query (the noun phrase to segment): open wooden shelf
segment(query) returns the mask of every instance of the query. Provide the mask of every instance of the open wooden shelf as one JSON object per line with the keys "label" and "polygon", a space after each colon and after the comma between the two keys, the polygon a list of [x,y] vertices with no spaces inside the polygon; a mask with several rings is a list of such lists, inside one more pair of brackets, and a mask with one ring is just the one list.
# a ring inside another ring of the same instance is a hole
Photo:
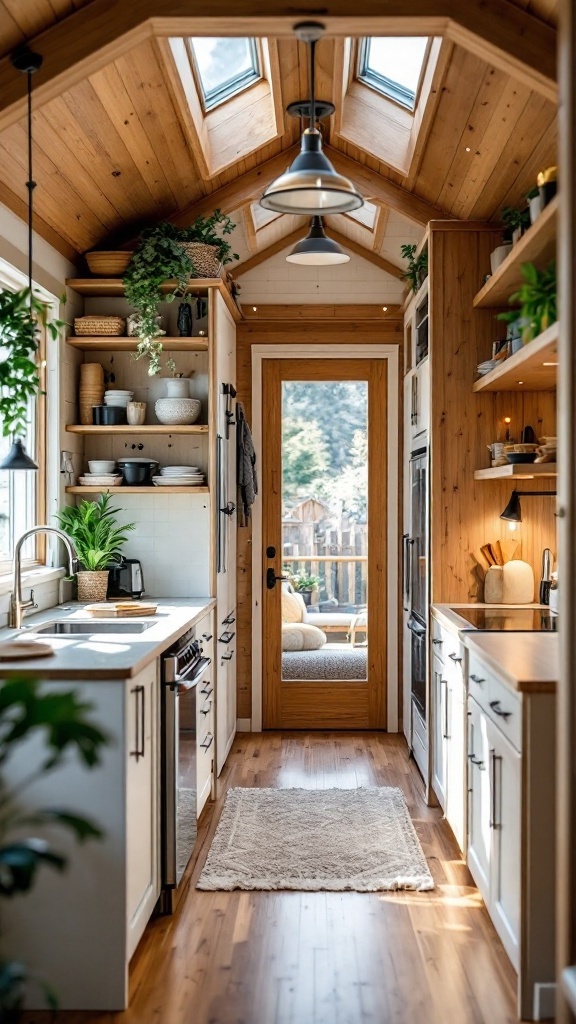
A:
{"label": "open wooden shelf", "polygon": [[519,391],[554,390],[556,386],[558,357],[557,352],[559,326],[557,321],[536,338],[506,360],[502,360],[495,368],[475,382],[473,386],[473,392],[492,391]]}
{"label": "open wooden shelf", "polygon": [[209,430],[208,425],[165,425],[161,424],[135,425],[124,424],[108,426],[94,425],[69,424],[65,427],[67,432],[79,434],[111,435],[120,434],[142,435],[151,434],[161,435],[182,434],[207,434]]}
{"label": "open wooden shelf", "polygon": [[81,486],[66,486],[65,491],[72,494],[93,494],[111,492],[109,493],[150,494],[167,494],[182,493],[196,494],[200,493],[205,494],[209,493],[209,487],[205,486],[175,486],[171,487],[139,486]]}
{"label": "open wooden shelf", "polygon": [[534,263],[540,270],[556,256],[558,197],[555,198],[546,206],[536,221],[523,235],[497,270],[476,295],[473,301],[473,307],[499,307],[507,305],[510,295],[516,291],[523,282],[521,265],[527,262]]}
{"label": "open wooden shelf", "polygon": [[501,479],[532,479],[536,477],[552,478],[557,476],[557,463],[539,463],[535,464],[509,464],[505,466],[493,467],[474,471],[474,479],[478,480]]}
{"label": "open wooden shelf", "polygon": [[[120,297],[124,295],[123,279],[119,277],[102,278],[94,277],[92,278],[77,278],[67,279],[66,284],[79,294],[86,296],[99,296]],[[197,293],[205,293],[210,289],[217,289],[224,299],[234,319],[238,321],[242,318],[242,314],[231,293],[221,278],[215,278],[205,279],[200,278],[189,281],[189,293],[193,295]],[[168,280],[161,286],[161,290],[166,293],[174,291],[178,283],[175,279]]]}
{"label": "open wooden shelf", "polygon": [[[81,350],[91,351],[135,351],[138,343],[138,338],[122,336],[86,336],[82,337],[70,336],[65,340],[70,346]],[[207,351],[209,346],[208,337],[170,337],[162,336],[157,340],[161,341],[164,351]]]}

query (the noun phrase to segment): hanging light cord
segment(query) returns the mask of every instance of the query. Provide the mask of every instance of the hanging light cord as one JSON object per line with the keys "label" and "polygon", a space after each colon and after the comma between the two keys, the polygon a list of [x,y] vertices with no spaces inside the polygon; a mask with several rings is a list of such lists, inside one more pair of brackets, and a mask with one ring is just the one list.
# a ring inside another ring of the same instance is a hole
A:
{"label": "hanging light cord", "polygon": [[33,277],[33,193],[36,183],[33,179],[33,170],[32,131],[32,79],[33,69],[29,67],[26,72],[27,76],[27,100],[28,122],[28,181],[25,183],[28,190],[28,268],[30,312],[31,318],[33,313],[32,281]]}
{"label": "hanging light cord", "polygon": [[315,129],[315,54],[316,40],[312,39],[310,42],[310,86],[311,90],[310,113],[310,130]]}

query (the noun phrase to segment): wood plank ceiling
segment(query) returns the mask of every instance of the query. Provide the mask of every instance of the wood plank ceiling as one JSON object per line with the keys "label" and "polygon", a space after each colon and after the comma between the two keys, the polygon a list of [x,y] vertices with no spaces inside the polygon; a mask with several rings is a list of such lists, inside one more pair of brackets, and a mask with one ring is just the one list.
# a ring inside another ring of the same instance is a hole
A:
{"label": "wood plank ceiling", "polygon": [[[69,256],[129,240],[141,226],[172,217],[181,223],[217,204],[237,218],[239,250],[245,262],[306,224],[304,220],[285,216],[256,231],[249,206],[289,157],[278,156],[298,143],[300,123],[286,115],[278,136],[209,179],[203,176],[180,109],[169,84],[165,60],[158,41],[151,37],[35,111],[34,124],[37,229]],[[432,116],[423,122],[408,174],[399,172],[365,149],[344,140],[327,121],[324,142],[355,163],[365,198],[374,200],[379,212],[373,231],[344,216],[333,219],[331,227],[373,256],[399,266],[399,244],[420,237],[423,217],[406,217],[408,194],[399,191],[401,214],[395,206],[394,195],[382,197],[384,185],[399,186],[453,218],[498,220],[503,205],[517,204],[534,183],[538,170],[556,162],[555,108],[551,102],[459,46],[445,40],[431,92]],[[85,0],[0,0],[0,57],[85,4]],[[26,132],[22,121],[0,134],[0,200],[20,215],[25,216]],[[295,39],[277,39],[282,107],[307,95],[307,53]],[[334,100],[333,68],[342,65],[341,50],[345,41],[326,38],[318,46],[317,96]],[[552,25],[555,19],[556,0],[513,0],[519,6]],[[379,129],[377,113],[370,128],[376,139]],[[269,160],[272,170],[258,170]]]}

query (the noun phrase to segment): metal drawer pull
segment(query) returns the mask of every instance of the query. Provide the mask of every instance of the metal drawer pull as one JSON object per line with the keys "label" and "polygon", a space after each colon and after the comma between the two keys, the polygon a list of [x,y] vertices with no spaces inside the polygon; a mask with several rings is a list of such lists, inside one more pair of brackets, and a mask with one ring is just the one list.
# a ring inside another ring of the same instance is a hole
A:
{"label": "metal drawer pull", "polygon": [[495,750],[491,749],[490,754],[492,765],[491,796],[491,802],[489,827],[496,830],[501,828],[501,824],[497,822],[496,817],[496,761],[503,761],[501,756],[496,755]]}
{"label": "metal drawer pull", "polygon": [[484,767],[484,762],[480,759],[476,758],[474,754],[469,754],[468,757],[472,764],[478,766],[482,771]]}
{"label": "metal drawer pull", "polygon": [[446,685],[446,694],[444,704],[444,729],[442,734],[442,738],[446,739],[450,738],[449,732],[448,715],[448,695],[447,680],[440,678],[441,687],[442,685]]}
{"label": "metal drawer pull", "polygon": [[209,714],[210,714],[212,707],[212,702],[210,701],[208,706],[209,707],[200,709],[200,713],[205,716]]}
{"label": "metal drawer pull", "polygon": [[204,633],[203,633],[201,638],[207,642],[211,640],[212,638],[212,634]]}
{"label": "metal drawer pull", "polygon": [[471,674],[470,677],[471,680],[479,685],[483,684],[486,680],[483,678],[479,677],[474,674]]}
{"label": "metal drawer pull", "polygon": [[500,700],[497,700],[489,702],[490,706],[497,715],[506,719],[511,716],[512,712],[506,711],[502,711],[500,705]]}
{"label": "metal drawer pull", "polygon": [[222,655],[222,661],[230,661],[234,655],[234,651],[229,652],[229,653]]}
{"label": "metal drawer pull", "polygon": [[451,652],[448,656],[453,662],[457,663],[461,663],[463,659],[455,654]]}
{"label": "metal drawer pull", "polygon": [[225,625],[230,625],[232,624],[236,621],[234,616],[230,615],[229,615],[223,620],[222,624]]}
{"label": "metal drawer pull", "polygon": [[432,641],[433,645],[442,645],[443,641],[442,640],[434,637]]}
{"label": "metal drawer pull", "polygon": [[226,631],[218,638],[218,642],[228,644],[234,639],[235,633],[230,631]]}
{"label": "metal drawer pull", "polygon": [[[211,689],[202,689],[201,688],[200,693],[206,698],[210,697],[213,692],[213,688],[209,688]],[[210,686],[209,682],[207,685]]]}
{"label": "metal drawer pull", "polygon": [[214,737],[215,736],[211,735],[206,743],[202,743],[201,742],[200,747],[205,750],[208,750],[212,744],[214,740]]}
{"label": "metal drawer pull", "polygon": [[130,752],[130,756],[134,756],[138,762],[140,757],[145,757],[145,690],[144,686],[140,685],[132,688],[131,693],[135,695],[135,725],[136,749]]}

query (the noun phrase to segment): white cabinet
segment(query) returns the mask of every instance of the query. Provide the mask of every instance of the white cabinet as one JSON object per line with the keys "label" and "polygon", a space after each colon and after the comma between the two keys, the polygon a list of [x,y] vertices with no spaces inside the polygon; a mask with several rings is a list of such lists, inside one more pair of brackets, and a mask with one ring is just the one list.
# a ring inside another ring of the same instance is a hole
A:
{"label": "white cabinet", "polygon": [[457,635],[448,630],[433,616],[431,657],[432,673],[431,687],[432,763],[432,786],[461,850],[466,850],[466,786],[465,741],[466,693],[464,675],[466,652]]}
{"label": "white cabinet", "polygon": [[467,857],[469,868],[486,904],[490,902],[490,871],[492,851],[492,838],[490,824],[490,810],[491,788],[489,772],[489,753],[487,731],[487,720],[474,700],[469,698],[468,706],[468,834]]}
{"label": "white cabinet", "polygon": [[435,653],[432,659],[432,685],[431,690],[433,705],[433,718],[432,783],[434,791],[442,808],[446,811],[448,746],[448,682],[444,665]]}
{"label": "white cabinet", "polygon": [[426,359],[409,374],[410,386],[410,406],[409,410],[410,428],[410,435],[413,446],[428,429],[430,424],[430,379],[429,360]]}
{"label": "white cabinet", "polygon": [[216,747],[215,733],[216,725],[216,677],[217,669],[214,659],[215,638],[214,633],[214,612],[212,611],[196,625],[196,636],[201,642],[203,656],[210,661],[197,687],[196,702],[197,768],[197,816],[199,817],[208,800],[214,796]]}
{"label": "white cabinet", "polygon": [[217,628],[215,654],[217,665],[216,741],[217,775],[221,772],[231,747],[236,731],[236,611],[234,609],[220,621]]}

